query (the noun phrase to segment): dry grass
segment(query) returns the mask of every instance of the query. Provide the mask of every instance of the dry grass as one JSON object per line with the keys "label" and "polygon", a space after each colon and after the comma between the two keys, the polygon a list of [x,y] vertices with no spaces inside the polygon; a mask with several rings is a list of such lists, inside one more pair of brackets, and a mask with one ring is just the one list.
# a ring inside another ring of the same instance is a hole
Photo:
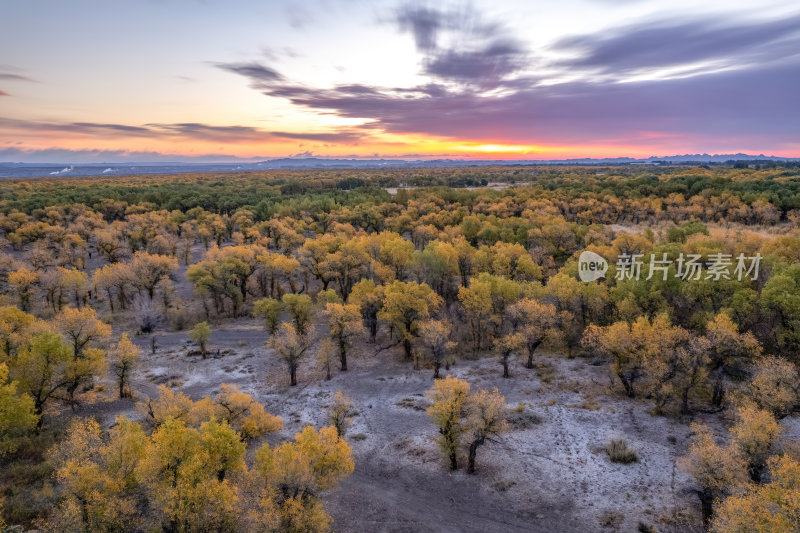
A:
{"label": "dry grass", "polygon": [[634,463],[639,461],[637,453],[629,447],[627,441],[620,439],[613,439],[605,446],[605,451],[611,461],[615,463],[628,464]]}

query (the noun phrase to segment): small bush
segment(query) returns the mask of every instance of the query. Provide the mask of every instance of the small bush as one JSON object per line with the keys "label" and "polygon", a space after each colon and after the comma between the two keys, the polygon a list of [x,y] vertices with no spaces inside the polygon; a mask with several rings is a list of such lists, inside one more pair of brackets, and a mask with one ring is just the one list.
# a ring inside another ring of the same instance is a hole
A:
{"label": "small bush", "polygon": [[492,487],[498,492],[503,493],[507,491],[511,488],[516,485],[516,482],[511,480],[501,480],[493,483]]}
{"label": "small bush", "polygon": [[629,448],[627,442],[621,439],[613,439],[605,446],[605,451],[609,457],[610,460],[615,463],[628,464],[638,462],[639,460],[638,456],[635,451]]}
{"label": "small bush", "polygon": [[618,529],[622,523],[624,518],[622,514],[618,512],[609,510],[604,512],[600,517],[600,524],[602,527],[609,528]]}
{"label": "small bush", "polygon": [[507,421],[510,427],[515,430],[525,430],[541,423],[543,419],[538,415],[531,412],[519,412],[514,409],[510,409],[507,415]]}
{"label": "small bush", "polygon": [[546,364],[541,364],[537,369],[536,373],[542,383],[549,384],[554,380],[555,376],[555,369],[553,366]]}
{"label": "small bush", "polygon": [[134,301],[133,308],[133,314],[135,322],[141,333],[146,334],[152,332],[157,326],[161,317],[161,314],[152,301],[139,297]]}
{"label": "small bush", "polygon": [[199,317],[194,316],[190,309],[184,306],[177,306],[168,310],[166,314],[168,323],[170,328],[175,331],[182,331],[186,329],[191,325],[199,321]]}

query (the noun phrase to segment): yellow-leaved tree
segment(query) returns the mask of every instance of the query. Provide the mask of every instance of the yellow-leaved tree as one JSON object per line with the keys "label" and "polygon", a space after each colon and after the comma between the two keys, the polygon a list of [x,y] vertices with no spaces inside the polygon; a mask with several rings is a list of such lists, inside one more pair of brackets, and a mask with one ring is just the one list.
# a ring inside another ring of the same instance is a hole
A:
{"label": "yellow-leaved tree", "polygon": [[311,340],[304,332],[299,332],[293,324],[289,323],[283,323],[280,327],[277,335],[273,336],[269,342],[270,346],[276,351],[286,364],[290,375],[290,386],[297,386],[297,379],[296,375],[301,360],[306,356],[308,351],[311,346]]}
{"label": "yellow-leaved tree", "polygon": [[213,419],[201,424],[199,428],[188,427],[183,421],[170,418],[155,430],[146,446],[144,456],[136,469],[136,476],[148,495],[151,507],[158,517],[163,527],[172,531],[219,531],[233,530],[238,511],[238,489],[228,478],[233,473],[245,470],[245,446],[238,434],[225,422],[219,422]]}
{"label": "yellow-leaved tree", "polygon": [[347,353],[355,337],[363,333],[365,330],[359,308],[356,304],[327,303],[325,309],[325,313],[328,323],[332,340],[337,344],[339,353],[341,367],[340,371],[347,371]]}
{"label": "yellow-leaved tree", "polygon": [[445,379],[437,380],[427,394],[428,398],[432,403],[427,411],[428,415],[439,428],[439,436],[437,440],[438,445],[449,461],[449,467],[455,471],[458,467],[457,453],[461,437],[466,430],[462,420],[465,413],[465,406],[469,392],[469,383],[452,377],[448,375]]}
{"label": "yellow-leaved tree", "polygon": [[468,397],[466,413],[466,435],[468,447],[468,473],[474,473],[477,450],[482,445],[507,431],[506,410],[505,399],[495,387],[492,391],[482,390],[472,394]]}
{"label": "yellow-leaved tree", "polygon": [[452,333],[452,328],[450,322],[446,320],[427,320],[422,322],[419,328],[419,334],[420,338],[427,349],[434,367],[434,379],[440,379],[440,369],[443,364],[448,370],[450,366],[454,361],[453,350],[457,345],[456,342],[451,341]]}
{"label": "yellow-leaved tree", "polygon": [[106,368],[105,352],[101,349],[94,345],[111,335],[111,327],[98,319],[94,310],[88,307],[82,309],[66,308],[56,317],[55,322],[58,329],[64,336],[71,349],[71,360],[65,372],[67,380],[66,390],[68,402],[72,404],[76,403],[76,395],[81,389],[90,387],[95,376],[104,375]]}
{"label": "yellow-leaved tree", "polygon": [[391,324],[403,343],[406,359],[411,361],[412,355],[412,340],[417,336],[419,324],[430,316],[434,311],[440,307],[443,301],[429,286],[423,283],[395,281],[384,288],[383,308],[378,314],[378,318],[385,320]]}
{"label": "yellow-leaved tree", "polygon": [[123,333],[119,342],[109,350],[109,357],[112,369],[117,381],[119,398],[133,397],[130,388],[130,377],[137,363],[140,353],[139,349],[130,339],[127,333]]}
{"label": "yellow-leaved tree", "polygon": [[9,368],[6,364],[0,362],[0,456],[7,453],[16,451],[19,438],[23,437],[37,427],[39,416],[35,411],[34,399],[28,394],[18,391],[17,383],[8,381]]}
{"label": "yellow-leaved tree", "polygon": [[760,532],[769,533],[791,533],[800,531],[800,462],[787,455],[772,457],[767,464],[770,480],[767,484],[750,487],[740,495],[730,496],[721,502],[711,526],[711,530],[716,533]]}
{"label": "yellow-leaved tree", "polygon": [[438,427],[439,435],[437,442],[441,450],[446,457],[452,470],[458,469],[458,451],[463,444],[467,449],[468,473],[474,473],[478,448],[493,440],[508,429],[506,417],[505,399],[496,388],[491,391],[483,390],[470,393],[469,382],[448,376],[444,379],[436,381],[426,396],[432,402],[427,412],[429,416]]}
{"label": "yellow-leaved tree", "polygon": [[213,401],[216,407],[215,415],[229,424],[237,431],[246,442],[269,433],[279,431],[282,427],[282,420],[266,411],[263,405],[256,401],[252,395],[242,392],[235,385],[221,384],[219,393],[214,397]]}
{"label": "yellow-leaved tree", "polygon": [[704,524],[708,524],[714,512],[714,502],[729,494],[737,486],[746,482],[747,476],[746,463],[740,451],[735,446],[723,446],[717,443],[708,427],[694,422],[691,427],[693,434],[687,455],[680,459],[681,467],[695,478],[698,487],[696,492],[700,500],[703,519]]}
{"label": "yellow-leaved tree", "polygon": [[142,531],[159,530],[179,532],[221,531],[310,532],[328,531],[330,520],[319,499],[319,493],[332,488],[353,472],[352,451],[333,426],[317,430],[307,426],[293,439],[273,448],[266,444],[256,451],[253,468],[249,470],[245,460],[248,441],[267,432],[280,430],[281,419],[268,414],[251,396],[224,384],[218,396],[193,401],[186,396],[162,387],[159,398],[142,404],[149,419],[152,432],[124,417],[118,417],[111,429],[105,430],[93,419],[76,419],[70,424],[65,438],[51,453],[55,469],[56,489],[59,504],[49,518],[38,525],[45,531]]}
{"label": "yellow-leaved tree", "polygon": [[331,426],[317,430],[307,425],[301,432],[296,434],[294,442],[285,442],[274,448],[266,444],[256,451],[253,475],[255,499],[258,503],[257,509],[248,513],[248,531],[278,531],[315,533],[329,531],[330,518],[324,510],[318,496],[320,492],[334,487],[354,471],[351,448],[337,433],[337,429]]}

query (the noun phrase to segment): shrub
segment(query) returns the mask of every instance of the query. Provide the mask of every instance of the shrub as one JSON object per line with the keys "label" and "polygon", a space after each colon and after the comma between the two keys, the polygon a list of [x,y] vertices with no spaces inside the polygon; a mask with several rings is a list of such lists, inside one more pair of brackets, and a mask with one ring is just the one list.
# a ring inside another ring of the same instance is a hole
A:
{"label": "shrub", "polygon": [[627,442],[623,439],[613,439],[605,446],[605,451],[611,461],[615,463],[628,464],[640,461],[635,451],[629,448]]}

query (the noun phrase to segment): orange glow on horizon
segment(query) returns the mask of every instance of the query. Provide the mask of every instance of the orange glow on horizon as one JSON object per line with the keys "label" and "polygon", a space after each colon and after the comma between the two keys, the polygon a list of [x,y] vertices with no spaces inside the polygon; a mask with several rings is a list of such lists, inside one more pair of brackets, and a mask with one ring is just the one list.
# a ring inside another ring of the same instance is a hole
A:
{"label": "orange glow on horizon", "polygon": [[[493,139],[446,139],[413,134],[368,133],[360,141],[349,143],[331,143],[275,137],[270,137],[265,141],[247,138],[237,139],[205,139],[187,138],[178,134],[149,136],[102,135],[78,133],[66,135],[62,132],[20,131],[9,131],[9,137],[17,138],[17,146],[29,151],[50,149],[155,153],[178,157],[215,156],[243,158],[276,158],[303,155],[336,158],[385,158],[430,159],[440,158],[513,160],[518,159],[544,160],[549,159],[636,157],[663,156],[698,153],[691,139],[665,146],[664,141],[670,135],[655,131],[646,132],[633,143],[628,139],[614,139],[602,144],[558,144],[538,143],[522,144]],[[781,157],[800,157],[800,145],[788,144],[781,149],[771,150],[755,147],[731,150],[720,149],[715,153],[766,153]]]}

